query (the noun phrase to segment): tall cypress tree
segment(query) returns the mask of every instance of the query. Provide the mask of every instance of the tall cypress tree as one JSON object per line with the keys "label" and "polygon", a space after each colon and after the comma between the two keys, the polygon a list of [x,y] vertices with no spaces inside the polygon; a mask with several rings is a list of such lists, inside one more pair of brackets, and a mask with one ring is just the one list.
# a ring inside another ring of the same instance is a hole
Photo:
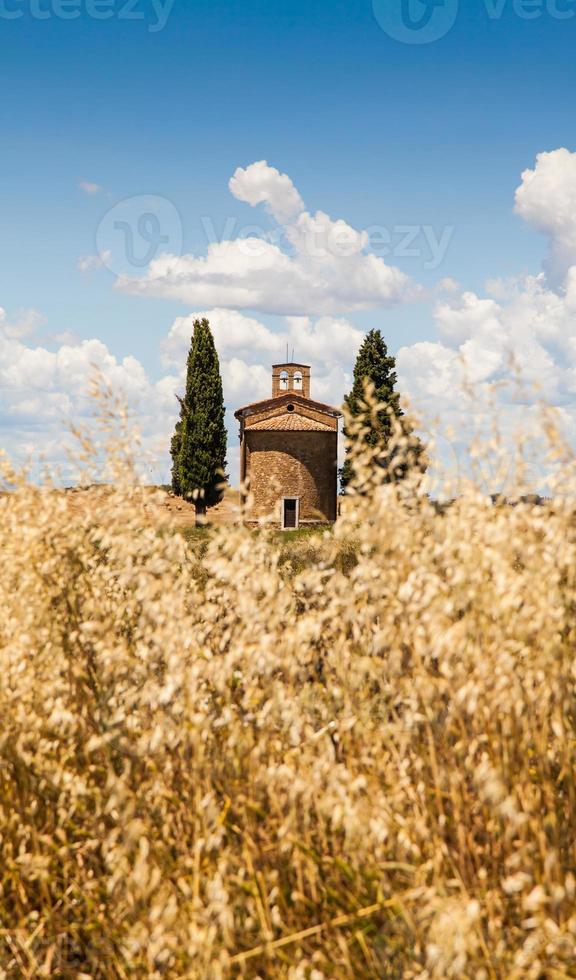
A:
{"label": "tall cypress tree", "polygon": [[225,477],[227,438],[224,420],[225,412],[219,362],[208,319],[195,320],[192,340],[187,362],[186,392],[180,400],[180,415],[171,441],[172,471],[172,487],[175,494],[191,500],[198,490],[196,508],[199,514],[222,500]]}
{"label": "tall cypress tree", "polygon": [[[388,465],[386,479],[395,481],[404,477],[408,471],[407,461],[395,467],[390,467],[390,459],[386,460],[386,447],[392,433],[394,420],[400,420],[406,435],[410,439],[412,455],[415,461],[422,460],[423,447],[414,436],[400,405],[400,394],[396,391],[397,377],[395,370],[395,358],[388,355],[387,346],[379,330],[371,330],[366,336],[358,353],[354,369],[354,383],[351,391],[345,398],[345,403],[351,416],[355,418],[363,414],[362,404],[364,400],[364,383],[366,379],[373,383],[377,400],[384,405],[364,436],[365,443],[371,447],[382,446],[384,460]],[[345,430],[345,435],[348,441],[346,450],[347,458],[340,473],[341,485],[343,489],[354,479],[353,461],[350,457],[352,446],[351,440],[357,436]]]}

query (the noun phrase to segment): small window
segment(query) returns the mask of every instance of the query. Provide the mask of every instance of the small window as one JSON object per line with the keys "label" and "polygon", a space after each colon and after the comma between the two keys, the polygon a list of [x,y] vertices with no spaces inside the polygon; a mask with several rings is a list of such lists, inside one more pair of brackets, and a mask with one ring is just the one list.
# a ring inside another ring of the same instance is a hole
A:
{"label": "small window", "polygon": [[294,388],[297,390],[301,390],[303,386],[303,378],[302,373],[298,371],[294,375]]}
{"label": "small window", "polygon": [[279,386],[281,390],[288,390],[288,385],[289,377],[287,371],[282,371],[280,374],[280,382]]}
{"label": "small window", "polygon": [[295,411],[295,406],[292,404],[288,404],[287,407],[287,411],[291,413]]}

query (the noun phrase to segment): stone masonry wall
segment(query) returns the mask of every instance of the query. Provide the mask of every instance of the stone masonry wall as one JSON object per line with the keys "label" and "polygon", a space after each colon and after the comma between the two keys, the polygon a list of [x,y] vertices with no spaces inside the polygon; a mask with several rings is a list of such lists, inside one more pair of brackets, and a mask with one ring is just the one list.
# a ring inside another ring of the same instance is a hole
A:
{"label": "stone masonry wall", "polygon": [[248,521],[266,517],[280,523],[281,515],[281,497],[300,497],[300,522],[334,521],[336,517],[337,473],[337,431],[328,432],[292,432],[252,431],[248,429],[245,434],[247,474],[250,480],[250,491],[254,499],[254,507],[244,516]]}

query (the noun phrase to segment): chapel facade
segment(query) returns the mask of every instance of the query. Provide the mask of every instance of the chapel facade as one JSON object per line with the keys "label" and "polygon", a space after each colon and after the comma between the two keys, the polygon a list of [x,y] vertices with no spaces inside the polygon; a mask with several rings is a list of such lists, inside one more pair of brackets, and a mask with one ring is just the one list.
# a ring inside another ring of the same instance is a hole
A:
{"label": "chapel facade", "polygon": [[239,420],[241,449],[240,480],[249,489],[243,500],[243,519],[249,525],[264,521],[285,529],[334,522],[337,515],[337,468],[339,409],[311,399],[311,370],[308,364],[284,363],[272,366],[272,398],[250,404],[237,410],[234,416]]}

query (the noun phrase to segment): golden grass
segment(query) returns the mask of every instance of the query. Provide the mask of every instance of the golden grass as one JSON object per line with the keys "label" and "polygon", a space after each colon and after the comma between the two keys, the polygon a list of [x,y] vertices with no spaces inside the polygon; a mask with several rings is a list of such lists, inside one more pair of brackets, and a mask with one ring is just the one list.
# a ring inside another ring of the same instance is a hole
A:
{"label": "golden grass", "polygon": [[[143,497],[125,456],[112,447],[114,491],[102,497],[97,513],[70,518],[63,496],[30,485],[5,469],[13,491],[0,499],[0,832],[0,966],[2,977],[125,978],[446,978],[563,978],[576,976],[575,765],[576,530],[572,503],[498,507],[472,487],[441,515],[417,486],[382,486],[367,460],[364,489],[309,559],[287,574],[277,537],[232,527],[213,530],[200,560],[181,535],[161,534],[142,523]],[[342,563],[342,553],[353,539],[355,562]]]}

